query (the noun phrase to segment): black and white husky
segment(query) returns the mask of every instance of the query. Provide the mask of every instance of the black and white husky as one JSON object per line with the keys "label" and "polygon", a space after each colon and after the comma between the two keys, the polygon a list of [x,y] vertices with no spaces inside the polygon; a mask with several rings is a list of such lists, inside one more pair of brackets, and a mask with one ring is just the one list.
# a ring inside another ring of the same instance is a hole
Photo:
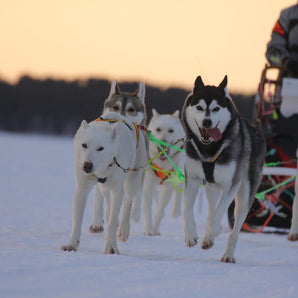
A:
{"label": "black and white husky", "polygon": [[221,233],[221,221],[229,206],[235,197],[235,221],[233,229],[229,237],[226,249],[221,262],[235,263],[234,254],[239,232],[252,203],[262,177],[262,168],[264,160],[266,147],[265,140],[262,134],[258,129],[251,126],[248,122],[241,118],[234,104],[227,91],[227,75],[218,87],[212,86],[205,86],[200,76],[196,79],[192,94],[188,95],[184,104],[182,119],[188,140],[186,144],[186,157],[185,168],[186,182],[184,196],[183,214],[184,218],[184,239],[187,247],[191,247],[197,244],[197,235],[193,209],[199,186],[204,185],[209,208],[205,235],[201,244],[202,249],[208,249],[213,246],[215,237]]}

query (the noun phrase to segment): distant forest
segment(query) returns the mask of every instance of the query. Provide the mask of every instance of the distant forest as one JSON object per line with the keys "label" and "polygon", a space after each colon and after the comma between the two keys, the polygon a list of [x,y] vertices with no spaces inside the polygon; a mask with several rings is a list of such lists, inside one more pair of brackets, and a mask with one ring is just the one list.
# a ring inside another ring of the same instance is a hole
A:
{"label": "distant forest", "polygon": [[[34,79],[28,76],[23,76],[16,84],[12,85],[4,81],[0,81],[0,130],[12,132],[37,133],[42,134],[69,135],[74,135],[82,120],[92,121],[102,114],[103,104],[109,93],[111,81],[97,79],[91,79],[84,81],[67,81],[50,79],[40,80]],[[146,95],[145,99],[148,117],[150,120],[152,108],[154,108],[160,113],[172,113],[176,110],[181,110],[186,97],[190,90],[186,90],[177,88],[170,88],[165,90],[152,86],[146,85]],[[253,95],[249,96],[237,94],[231,94],[241,114],[248,119],[251,119],[252,111]],[[119,82],[121,91],[132,92],[138,87],[138,82]]]}

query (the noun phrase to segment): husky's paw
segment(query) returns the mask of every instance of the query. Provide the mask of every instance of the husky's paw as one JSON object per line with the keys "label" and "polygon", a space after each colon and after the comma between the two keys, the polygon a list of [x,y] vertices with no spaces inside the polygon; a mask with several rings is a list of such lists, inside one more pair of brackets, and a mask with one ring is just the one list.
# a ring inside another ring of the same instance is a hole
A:
{"label": "husky's paw", "polygon": [[119,249],[118,251],[117,245],[114,245],[107,243],[105,244],[104,253],[107,254],[119,254]]}
{"label": "husky's paw", "polygon": [[191,223],[193,224],[189,224],[185,225],[184,234],[184,240],[186,244],[187,247],[192,247],[196,245],[197,243],[198,237],[197,235],[195,222]]}
{"label": "husky's paw", "polygon": [[191,237],[185,237],[184,240],[187,247],[192,247],[196,245],[197,244],[198,236],[195,236]]}
{"label": "husky's paw", "polygon": [[291,241],[298,241],[298,233],[290,233],[287,237],[288,240]]}
{"label": "husky's paw", "polygon": [[220,260],[220,262],[229,263],[236,263],[235,258],[231,256],[226,256],[224,255]]}
{"label": "husky's paw", "polygon": [[129,235],[130,228],[128,224],[128,226],[122,226],[124,225],[120,226],[119,225],[118,236],[117,234],[119,241],[124,242],[128,239]]}
{"label": "husky's paw", "polygon": [[178,218],[181,214],[181,211],[177,208],[172,208],[171,213],[170,211],[170,215],[174,218]]}
{"label": "husky's paw", "polygon": [[89,231],[92,233],[102,233],[104,230],[103,226],[92,225],[89,227]]}
{"label": "husky's paw", "polygon": [[77,245],[73,245],[69,244],[67,245],[63,245],[59,248],[61,248],[61,250],[70,252],[73,251],[77,251],[80,243],[80,241],[77,241]]}
{"label": "husky's paw", "polygon": [[209,249],[214,245],[214,241],[212,240],[203,240],[201,244],[201,248],[205,250]]}

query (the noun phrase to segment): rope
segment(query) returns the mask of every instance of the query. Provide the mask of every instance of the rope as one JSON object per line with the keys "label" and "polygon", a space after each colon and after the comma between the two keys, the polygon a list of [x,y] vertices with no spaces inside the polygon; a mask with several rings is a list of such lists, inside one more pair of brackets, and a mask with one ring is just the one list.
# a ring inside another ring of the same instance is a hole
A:
{"label": "rope", "polygon": [[263,201],[267,198],[265,198],[265,194],[272,191],[273,190],[278,189],[280,187],[285,185],[289,183],[293,180],[295,179],[296,175],[293,175],[293,176],[286,180],[266,190],[262,192],[256,194],[255,197],[260,200],[264,200]]}
{"label": "rope", "polygon": [[[175,189],[180,192],[183,192],[183,189],[179,189],[176,185],[177,184],[184,183],[185,181],[185,176],[183,171],[177,167],[177,166],[166,152],[166,148],[163,147],[168,147],[177,150],[177,151],[185,153],[185,150],[179,147],[175,146],[178,142],[185,141],[185,138],[179,139],[173,144],[169,144],[156,138],[152,133],[152,132],[145,127],[140,125],[140,129],[144,130],[147,134],[149,138],[149,141],[156,143],[161,150],[159,153],[150,160],[146,161],[149,167],[146,171],[150,169],[151,168],[156,171],[162,172],[163,173],[168,177],[167,180],[170,181]],[[158,158],[158,157],[163,154],[167,157],[167,158],[171,164],[173,166],[174,170],[165,170],[158,168],[153,165],[153,161]]]}

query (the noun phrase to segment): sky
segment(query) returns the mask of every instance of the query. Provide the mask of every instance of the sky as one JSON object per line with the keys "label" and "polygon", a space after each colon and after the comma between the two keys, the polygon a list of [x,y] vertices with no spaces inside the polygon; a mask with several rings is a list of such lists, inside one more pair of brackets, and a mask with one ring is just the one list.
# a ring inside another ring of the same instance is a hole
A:
{"label": "sky", "polygon": [[0,0],[0,78],[14,83],[24,74],[39,78],[48,77],[71,80],[75,79],[100,78],[122,81],[143,81],[148,84],[166,88],[173,86],[191,89],[197,75],[201,75],[206,84],[218,85],[227,73],[229,80],[229,89],[239,92],[256,92],[262,70],[266,62],[265,55],[266,45],[269,40],[273,26],[283,8],[296,4],[296,1],[282,0],[252,0],[248,1],[224,0],[183,0],[153,0],[149,1],[135,0],[118,1],[108,0]]}

